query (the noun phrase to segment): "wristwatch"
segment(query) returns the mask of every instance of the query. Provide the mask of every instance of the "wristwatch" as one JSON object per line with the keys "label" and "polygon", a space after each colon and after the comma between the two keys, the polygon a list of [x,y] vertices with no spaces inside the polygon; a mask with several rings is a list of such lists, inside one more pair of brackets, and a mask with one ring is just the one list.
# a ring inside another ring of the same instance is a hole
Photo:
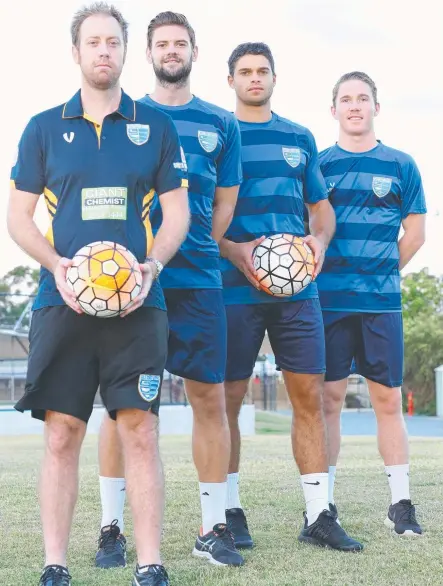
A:
{"label": "wristwatch", "polygon": [[146,263],[153,263],[156,267],[156,274],[154,275],[154,279],[157,279],[164,267],[162,263],[158,260],[151,257],[146,257],[145,262]]}

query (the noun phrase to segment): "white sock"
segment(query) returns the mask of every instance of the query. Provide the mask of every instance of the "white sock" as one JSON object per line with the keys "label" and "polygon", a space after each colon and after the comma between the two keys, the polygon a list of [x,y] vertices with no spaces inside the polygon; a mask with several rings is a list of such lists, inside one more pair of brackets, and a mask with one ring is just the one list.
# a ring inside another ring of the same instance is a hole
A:
{"label": "white sock", "polygon": [[409,479],[409,464],[385,466],[385,471],[388,476],[388,479],[391,492],[391,498],[392,504],[397,504],[401,499],[410,500]]}
{"label": "white sock", "polygon": [[314,473],[312,474],[307,474],[300,477],[306,503],[306,509],[308,521],[308,526],[315,522],[320,514],[324,510],[329,510],[328,491],[328,487],[329,473]]}
{"label": "white sock", "polygon": [[227,475],[227,500],[226,509],[242,508],[240,501],[239,494],[239,473],[232,473]]}
{"label": "white sock", "polygon": [[329,466],[328,490],[328,499],[329,503],[335,504],[334,497],[334,489],[336,474],[336,466]]}
{"label": "white sock", "polygon": [[101,527],[109,526],[113,520],[117,519],[119,528],[122,534],[124,531],[124,510],[126,494],[126,484],[124,478],[114,478],[99,476],[102,511],[102,516]]}
{"label": "white sock", "polygon": [[203,535],[204,535],[213,530],[214,526],[219,523],[226,524],[226,513],[225,513],[227,498],[227,482],[219,483],[205,483],[199,482],[202,514],[202,525]]}

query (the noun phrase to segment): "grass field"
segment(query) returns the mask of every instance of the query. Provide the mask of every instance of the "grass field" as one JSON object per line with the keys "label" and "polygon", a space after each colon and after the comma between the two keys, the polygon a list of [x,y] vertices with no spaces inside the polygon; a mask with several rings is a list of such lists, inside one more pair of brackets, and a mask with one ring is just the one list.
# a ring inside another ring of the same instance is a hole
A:
{"label": "grass field", "polygon": [[[415,439],[411,442],[413,501],[419,503],[418,514],[426,533],[422,538],[404,540],[393,536],[383,525],[389,499],[387,484],[373,438],[345,438],[336,492],[341,521],[351,535],[363,541],[366,550],[360,554],[345,554],[303,546],[296,541],[302,522],[303,501],[299,480],[291,456],[287,419],[265,415],[260,417],[256,428],[263,434],[243,441],[242,498],[257,547],[246,555],[246,565],[239,569],[216,568],[190,556],[199,522],[199,500],[188,438],[164,437],[161,442],[166,474],[167,502],[163,555],[173,586],[373,586],[441,586],[443,582],[443,513],[442,484],[443,440]],[[42,450],[42,437],[1,438],[0,447],[0,586],[37,586],[43,557],[38,505],[35,487]],[[127,515],[128,569],[101,572],[93,567],[100,513],[95,436],[87,436],[82,455],[80,497],[76,512],[70,547],[69,564],[74,586],[129,586],[135,561],[129,510]]]}

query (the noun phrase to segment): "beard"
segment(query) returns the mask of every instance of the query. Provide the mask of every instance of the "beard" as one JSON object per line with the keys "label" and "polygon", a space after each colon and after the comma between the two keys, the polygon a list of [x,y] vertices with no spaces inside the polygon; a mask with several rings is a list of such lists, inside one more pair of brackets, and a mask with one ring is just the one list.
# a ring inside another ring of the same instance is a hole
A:
{"label": "beard", "polygon": [[164,66],[159,66],[153,63],[153,67],[155,75],[158,80],[162,86],[169,86],[182,87],[186,85],[187,81],[192,70],[192,58],[186,63],[182,64],[176,71],[170,72],[163,67]]}

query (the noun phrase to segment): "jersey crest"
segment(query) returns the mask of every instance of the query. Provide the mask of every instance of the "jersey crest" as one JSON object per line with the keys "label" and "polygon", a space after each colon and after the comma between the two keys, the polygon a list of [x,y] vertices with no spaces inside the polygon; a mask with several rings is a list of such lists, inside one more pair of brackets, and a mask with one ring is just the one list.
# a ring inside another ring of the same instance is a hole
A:
{"label": "jersey crest", "polygon": [[202,131],[198,130],[198,139],[200,144],[205,151],[209,153],[213,152],[216,149],[218,140],[218,134],[215,132]]}
{"label": "jersey crest", "polygon": [[282,147],[282,150],[283,156],[286,161],[290,166],[294,168],[298,166],[300,164],[301,158],[301,152],[299,148],[294,148]]}
{"label": "jersey crest", "polygon": [[392,179],[384,177],[373,177],[372,186],[373,191],[377,197],[381,198],[387,195],[390,191],[392,184]]}
{"label": "jersey crest", "polygon": [[150,135],[150,125],[136,124],[127,124],[127,136],[132,142],[138,146],[140,146],[148,142]]}

